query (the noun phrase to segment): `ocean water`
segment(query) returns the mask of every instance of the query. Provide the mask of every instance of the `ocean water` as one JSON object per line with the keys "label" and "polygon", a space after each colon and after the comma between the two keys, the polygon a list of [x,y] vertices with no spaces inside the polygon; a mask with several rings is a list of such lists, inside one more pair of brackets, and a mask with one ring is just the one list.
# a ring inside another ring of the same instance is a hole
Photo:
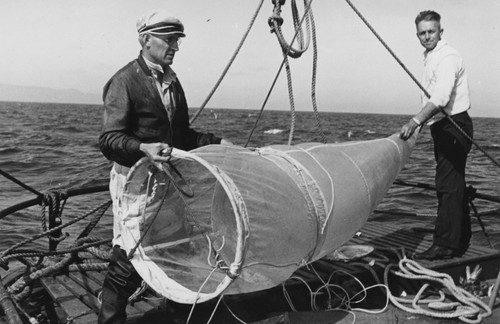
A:
{"label": "ocean water", "polygon": [[[101,125],[102,106],[88,105],[9,102],[0,102],[0,169],[39,192],[45,193],[48,189],[65,189],[102,184],[107,184],[111,163],[100,154],[97,141]],[[320,112],[321,125],[328,142],[342,142],[374,139],[389,136],[398,131],[409,116],[396,115]],[[211,131],[230,140],[236,145],[245,145],[254,126],[258,111],[237,109],[205,109],[194,123],[193,128],[204,131]],[[437,204],[434,191],[393,185],[376,210],[415,214],[411,217],[392,216],[386,219],[392,222],[411,222],[418,225],[425,225],[419,221],[419,214],[435,214]],[[13,244],[28,238],[41,230],[41,206],[35,206],[0,219],[0,253]],[[435,166],[429,130],[426,126],[421,133],[411,157],[398,178],[403,181],[433,184]],[[291,113],[287,111],[264,111],[261,118],[250,139],[248,146],[256,147],[287,143],[291,127]],[[500,183],[500,170],[474,146],[468,159],[467,180],[480,194],[499,196],[496,186]],[[500,119],[484,118],[475,118],[472,111],[476,143],[500,162],[500,139],[498,135]],[[106,192],[87,196],[70,198],[64,210],[63,223],[84,214],[110,198]],[[322,141],[312,112],[296,112],[293,143]],[[0,211],[23,201],[35,198],[34,194],[0,175]],[[484,213],[483,220],[495,245],[500,242],[500,221],[499,204],[477,199],[475,204],[479,212]],[[95,235],[111,238],[112,216],[108,211],[94,231]],[[82,230],[78,226],[63,230],[74,237]],[[31,244],[37,248],[47,248],[43,239]]]}

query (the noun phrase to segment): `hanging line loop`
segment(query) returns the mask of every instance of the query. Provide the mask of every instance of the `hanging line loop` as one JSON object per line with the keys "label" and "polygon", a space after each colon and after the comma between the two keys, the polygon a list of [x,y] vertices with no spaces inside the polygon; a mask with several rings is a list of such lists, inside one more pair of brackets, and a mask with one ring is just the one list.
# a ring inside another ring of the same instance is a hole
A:
{"label": "hanging line loop", "polygon": [[[281,16],[281,8],[285,1],[273,1],[274,7],[272,16],[268,19],[268,23],[271,27],[271,33],[277,34],[276,35],[283,52],[287,55],[293,58],[298,58],[308,49],[310,41],[310,16],[311,10],[306,11],[304,14],[306,21],[306,38],[305,36],[299,16],[297,5],[295,0],[291,0],[292,19],[296,36],[290,43],[287,43],[281,29],[281,25],[283,24],[283,19]],[[294,48],[292,45],[296,37],[298,43],[298,48]],[[304,0],[304,6],[307,7],[308,1]]]}
{"label": "hanging line loop", "polygon": [[292,9],[293,21],[295,29],[295,35],[300,45],[300,53],[292,48],[293,41],[289,44],[286,43],[280,29],[282,23],[282,19],[278,20],[274,19],[275,16],[280,18],[281,6],[285,1],[279,3],[272,1],[275,5],[272,16],[268,22],[273,25],[271,31],[276,34],[281,47],[284,59],[287,76],[287,84],[288,88],[291,117],[288,145],[292,145],[296,122],[296,115],[293,91],[291,72],[288,57],[297,58],[308,49],[311,38],[313,45],[313,62],[311,86],[311,98],[316,126],[321,138],[322,142],[326,143],[327,141],[322,128],[321,121],[317,107],[316,98],[317,55],[317,46],[315,26],[312,8],[310,8],[310,1],[304,0],[304,6],[306,10],[304,14],[306,24],[307,34],[307,42],[305,45],[302,24],[304,19],[299,20],[298,10],[295,0],[292,0]]}
{"label": "hanging line loop", "polygon": [[[279,76],[283,68],[287,62],[287,59],[284,55],[284,57],[272,82],[267,94],[261,107],[258,115],[250,132],[244,147],[247,147],[259,122],[265,108]],[[304,21],[308,15],[312,5],[313,0],[309,0],[307,3],[304,14],[301,19],[299,25],[302,25]],[[291,45],[297,37],[298,32],[297,29],[287,49],[286,49],[285,53],[289,53]],[[313,76],[315,77],[316,73],[314,71]],[[315,97],[313,101],[315,104]],[[318,116],[316,120],[319,120]],[[323,140],[326,142],[326,139]],[[293,129],[293,127],[290,128]]]}

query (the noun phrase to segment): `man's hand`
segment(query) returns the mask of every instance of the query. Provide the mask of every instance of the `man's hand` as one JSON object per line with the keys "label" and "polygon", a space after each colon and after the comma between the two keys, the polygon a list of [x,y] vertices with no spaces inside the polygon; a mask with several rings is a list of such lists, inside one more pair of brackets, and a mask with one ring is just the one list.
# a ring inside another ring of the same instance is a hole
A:
{"label": "man's hand", "polygon": [[160,169],[162,170],[161,163],[168,162],[171,157],[172,147],[165,143],[141,143],[139,147],[141,151],[145,153],[148,158]]}
{"label": "man's hand", "polygon": [[416,128],[420,126],[417,124],[413,118],[405,124],[405,125],[402,126],[400,133],[400,138],[404,140],[407,140],[412,136],[416,129]]}

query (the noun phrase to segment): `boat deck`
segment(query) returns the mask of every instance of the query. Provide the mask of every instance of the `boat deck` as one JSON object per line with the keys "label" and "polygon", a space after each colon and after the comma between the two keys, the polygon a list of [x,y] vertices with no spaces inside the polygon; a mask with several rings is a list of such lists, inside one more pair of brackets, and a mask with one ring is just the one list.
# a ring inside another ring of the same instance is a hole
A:
{"label": "boat deck", "polygon": [[[95,323],[100,306],[98,296],[104,277],[104,272],[90,271],[83,273],[71,273],[42,279],[42,283],[56,305],[55,310],[61,322],[84,323]],[[389,255],[392,248],[403,248],[407,255],[428,248],[432,242],[431,233],[385,222],[369,221],[348,244],[372,245],[378,253],[386,251]],[[283,287],[276,287],[269,290],[240,296],[228,296],[224,298],[226,307],[220,303],[212,323],[238,323],[230,312],[235,312],[247,323],[256,322],[265,317],[259,317],[256,313],[269,314],[291,311],[283,295]],[[318,276],[324,280],[336,271],[344,271],[360,279],[373,279],[374,273],[366,267],[357,266],[353,263],[334,261],[325,258],[312,263],[312,267],[303,267],[293,274],[303,280],[289,280],[285,285],[295,303],[306,306],[302,308],[296,306],[297,310],[306,311],[311,309],[307,302],[310,298],[302,283],[320,283]],[[420,263],[425,267],[450,274],[457,281],[458,276],[465,276],[464,269],[466,265],[474,266],[480,264],[483,269],[482,275],[486,278],[496,278],[500,267],[500,251],[480,246],[472,246],[462,257],[439,261]],[[190,305],[179,305],[157,297],[150,290],[141,300],[128,306],[127,311],[128,316],[127,323],[154,323],[153,318],[162,318],[162,323],[169,323],[167,318],[187,316],[190,311]],[[210,317],[215,305],[212,301],[198,305],[190,323],[206,323]],[[404,280],[397,284],[405,285]]]}
{"label": "boat deck", "polygon": [[[50,277],[46,277],[41,280],[42,284],[55,303],[55,311],[59,320],[63,323],[96,323],[98,314],[100,307],[99,295],[105,275],[105,272],[93,271],[85,272],[71,272],[67,274]],[[153,313],[162,311],[162,302],[163,298],[158,298],[150,292],[146,292],[145,296],[141,300],[127,306],[128,323],[135,323],[144,317],[146,313]]]}

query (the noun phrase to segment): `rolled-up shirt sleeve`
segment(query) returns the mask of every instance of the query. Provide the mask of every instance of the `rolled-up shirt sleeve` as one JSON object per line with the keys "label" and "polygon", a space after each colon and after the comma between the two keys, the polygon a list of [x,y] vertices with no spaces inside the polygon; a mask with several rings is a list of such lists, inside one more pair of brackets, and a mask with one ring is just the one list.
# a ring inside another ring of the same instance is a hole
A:
{"label": "rolled-up shirt sleeve", "polygon": [[453,92],[456,88],[455,85],[457,81],[458,75],[460,68],[460,58],[455,55],[448,55],[443,57],[441,62],[439,62],[438,67],[435,73],[436,82],[429,101],[438,107],[443,107],[447,106],[450,100],[453,96]]}

